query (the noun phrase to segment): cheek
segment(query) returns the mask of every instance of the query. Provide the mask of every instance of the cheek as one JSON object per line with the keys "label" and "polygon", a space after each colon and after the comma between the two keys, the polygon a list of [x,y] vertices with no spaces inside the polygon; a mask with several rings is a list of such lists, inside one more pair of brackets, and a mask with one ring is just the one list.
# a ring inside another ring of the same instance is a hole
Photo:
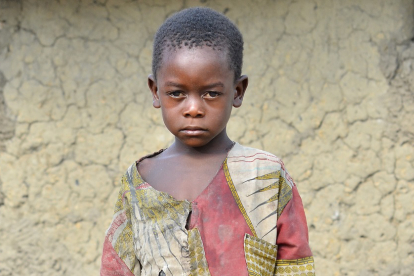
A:
{"label": "cheek", "polygon": [[226,125],[230,117],[232,108],[230,107],[232,106],[223,106],[222,109],[217,112],[214,112],[213,119],[216,123],[218,125]]}
{"label": "cheek", "polygon": [[173,123],[173,122],[172,118],[175,116],[172,116],[171,112],[170,112],[167,110],[163,109],[161,110],[162,116],[164,123],[167,127]]}
{"label": "cheek", "polygon": [[173,121],[170,119],[173,118],[172,114],[170,112],[163,110],[162,111],[162,116],[165,122],[169,122]]}

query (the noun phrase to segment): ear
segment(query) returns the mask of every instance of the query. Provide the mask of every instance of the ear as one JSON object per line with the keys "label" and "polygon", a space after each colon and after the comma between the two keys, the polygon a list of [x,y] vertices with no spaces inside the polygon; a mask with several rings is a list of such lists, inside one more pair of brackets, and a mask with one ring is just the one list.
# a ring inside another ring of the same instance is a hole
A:
{"label": "ear", "polygon": [[242,75],[236,82],[234,87],[235,91],[233,102],[233,106],[236,108],[240,107],[242,104],[243,99],[248,85],[248,78],[246,75]]}
{"label": "ear", "polygon": [[158,93],[158,89],[156,81],[154,76],[152,74],[148,76],[148,86],[152,94],[153,98],[153,104],[154,108],[160,108],[161,106]]}

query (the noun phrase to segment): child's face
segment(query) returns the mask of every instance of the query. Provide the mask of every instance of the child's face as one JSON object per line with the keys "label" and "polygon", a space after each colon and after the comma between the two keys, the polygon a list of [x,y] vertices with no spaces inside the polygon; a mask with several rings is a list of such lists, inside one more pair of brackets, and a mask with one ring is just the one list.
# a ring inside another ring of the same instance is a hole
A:
{"label": "child's face", "polygon": [[184,47],[173,51],[165,50],[161,66],[157,73],[157,81],[150,75],[148,83],[153,95],[153,106],[161,109],[164,122],[166,126],[173,135],[183,143],[191,147],[198,147],[205,146],[216,137],[226,136],[226,126],[231,114],[232,107],[240,107],[247,84],[247,77],[243,76],[234,83],[234,71],[230,69],[226,53],[222,51],[217,51],[208,47],[188,49]]}

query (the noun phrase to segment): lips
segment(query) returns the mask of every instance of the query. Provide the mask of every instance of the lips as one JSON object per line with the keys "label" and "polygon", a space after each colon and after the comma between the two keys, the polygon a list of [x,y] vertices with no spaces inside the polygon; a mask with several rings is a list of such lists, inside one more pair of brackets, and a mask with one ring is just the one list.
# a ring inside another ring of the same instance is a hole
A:
{"label": "lips", "polygon": [[205,133],[207,130],[203,128],[195,126],[189,126],[184,128],[180,131],[190,136],[197,136]]}

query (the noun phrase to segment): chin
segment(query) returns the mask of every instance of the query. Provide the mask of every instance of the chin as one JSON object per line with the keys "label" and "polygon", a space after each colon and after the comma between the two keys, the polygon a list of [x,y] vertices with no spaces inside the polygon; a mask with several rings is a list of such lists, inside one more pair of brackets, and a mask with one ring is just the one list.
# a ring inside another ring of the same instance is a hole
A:
{"label": "chin", "polygon": [[181,142],[182,143],[189,147],[197,148],[198,147],[202,147],[206,145],[211,141],[209,140],[207,141],[203,139],[196,138],[192,138],[180,139],[179,137],[179,139]]}

